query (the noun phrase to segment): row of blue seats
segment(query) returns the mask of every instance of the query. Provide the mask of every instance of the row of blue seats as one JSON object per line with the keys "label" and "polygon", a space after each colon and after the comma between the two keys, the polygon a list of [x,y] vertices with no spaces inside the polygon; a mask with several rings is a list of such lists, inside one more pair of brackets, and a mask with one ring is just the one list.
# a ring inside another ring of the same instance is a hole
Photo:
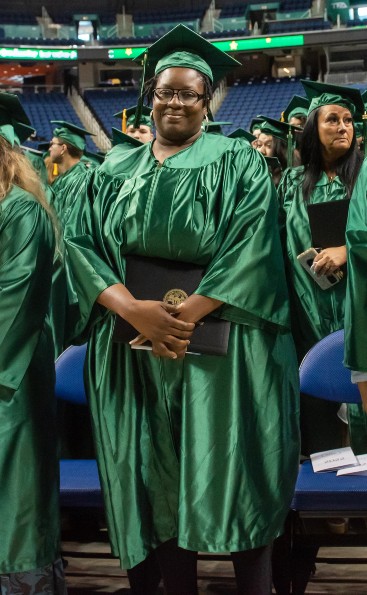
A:
{"label": "row of blue seats", "polygon": [[[51,139],[53,135],[53,128],[56,127],[49,122],[52,120],[66,120],[78,126],[83,126],[79,118],[71,105],[65,96],[61,93],[53,92],[55,93],[41,94],[19,95],[19,98],[38,135],[43,137],[47,140]],[[96,151],[97,148],[91,137],[87,137],[87,147],[92,151]]]}

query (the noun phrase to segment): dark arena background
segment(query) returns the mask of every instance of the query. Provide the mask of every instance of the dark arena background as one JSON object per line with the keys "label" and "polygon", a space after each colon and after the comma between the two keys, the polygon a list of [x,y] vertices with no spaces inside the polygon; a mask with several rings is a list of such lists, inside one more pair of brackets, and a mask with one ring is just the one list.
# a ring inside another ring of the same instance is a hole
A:
{"label": "dark arena background", "polygon": [[[220,81],[215,90],[212,107],[215,120],[229,122],[222,132],[227,134],[239,127],[248,130],[252,119],[261,113],[279,119],[293,95],[305,95],[299,79],[312,79],[340,85],[351,85],[363,91],[367,89],[367,0],[272,0],[261,2],[253,0],[183,0],[179,2],[163,0],[0,0],[0,91],[17,93],[37,133],[23,144],[35,150],[52,138],[52,120],[67,120],[96,134],[87,140],[89,150],[105,152],[111,147],[111,127],[122,125],[112,114],[137,104],[142,68],[135,58],[148,46],[179,23],[183,23],[223,50],[234,56],[242,64],[226,78]],[[129,593],[127,577],[110,553],[100,497],[97,492],[92,507],[71,506],[71,501],[63,502],[62,527],[63,552],[70,595]],[[350,540],[339,541],[339,536],[331,533],[325,519],[315,519],[311,530],[321,538],[315,573],[304,592],[315,595],[328,594],[367,595],[366,526],[362,518],[349,523]],[[201,555],[199,565],[199,595],[231,595],[236,593],[232,564],[224,552],[222,556]],[[80,406],[84,420],[86,407]]]}

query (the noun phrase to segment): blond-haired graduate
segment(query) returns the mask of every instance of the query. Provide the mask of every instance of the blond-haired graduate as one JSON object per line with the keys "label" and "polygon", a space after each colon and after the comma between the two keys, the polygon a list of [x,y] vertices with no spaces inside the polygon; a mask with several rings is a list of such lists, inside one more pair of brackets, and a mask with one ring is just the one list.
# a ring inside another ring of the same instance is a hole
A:
{"label": "blond-haired graduate", "polygon": [[37,593],[64,594],[66,590],[59,550],[59,475],[55,415],[53,345],[48,319],[48,313],[55,242],[52,219],[38,176],[28,160],[14,145],[14,121],[25,120],[26,116],[16,95],[0,93],[0,348],[0,590],[3,595],[18,593]]}

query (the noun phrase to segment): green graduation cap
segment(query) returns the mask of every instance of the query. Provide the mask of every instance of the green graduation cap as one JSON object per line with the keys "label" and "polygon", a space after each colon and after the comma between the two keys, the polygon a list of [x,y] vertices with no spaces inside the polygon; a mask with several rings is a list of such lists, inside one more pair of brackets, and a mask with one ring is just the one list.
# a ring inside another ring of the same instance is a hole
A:
{"label": "green graduation cap", "polygon": [[361,93],[358,89],[352,87],[336,85],[308,80],[300,80],[303,86],[310,103],[308,114],[321,106],[333,104],[343,106],[350,110],[353,116],[357,111],[357,115],[361,115],[365,112],[365,108]]}
{"label": "green graduation cap", "polygon": [[[147,79],[171,67],[178,67],[195,69],[208,77],[212,83],[218,81],[229,71],[241,63],[224,52],[184,25],[179,24],[153,44],[135,59],[143,64],[142,86],[138,106],[142,106],[144,85]],[[140,115],[138,108],[136,115],[136,125],[139,121]]]}
{"label": "green graduation cap", "polygon": [[94,136],[94,134],[74,124],[70,123],[66,121],[58,120],[51,120],[51,123],[59,126],[53,130],[53,135],[58,138],[59,138],[74,147],[82,151],[86,150],[85,149],[86,143],[85,139],[86,135],[90,135]]}
{"label": "green graduation cap", "polygon": [[146,65],[145,74],[147,78],[158,74],[167,68],[172,67],[183,67],[195,69],[207,75],[212,82],[219,80],[230,70],[234,67],[240,65],[238,61],[216,47],[199,35],[184,25],[180,24],[163,36],[140,55],[136,58],[139,60],[146,59]]}
{"label": "green graduation cap", "polygon": [[250,143],[250,145],[253,141],[257,140],[255,136],[249,132],[241,128],[239,128],[226,135],[230,138],[240,138],[244,139]]}
{"label": "green graduation cap", "polygon": [[262,118],[262,122],[260,126],[260,130],[266,134],[270,134],[282,140],[287,140],[289,133],[293,134],[296,132],[302,132],[302,127],[292,125],[275,119],[271,117],[261,115],[257,117]]}
{"label": "green graduation cap", "polygon": [[260,115],[257,117],[262,118],[263,121],[260,127],[261,132],[268,134],[287,142],[287,166],[290,167],[292,166],[293,157],[294,141],[294,136],[295,132],[303,132],[301,127],[291,125],[285,122],[280,121],[270,117]]}
{"label": "green graduation cap", "polygon": [[[132,107],[122,110],[114,114],[113,117],[120,118],[122,119],[122,131],[126,132],[127,127],[134,124],[136,111],[138,108],[138,106],[132,106]],[[140,122],[138,123],[152,128],[153,126],[153,122],[150,116],[151,112],[151,108],[147,106],[143,105],[141,109]]]}
{"label": "green graduation cap", "polygon": [[294,95],[291,100],[282,114],[282,118],[285,122],[289,122],[292,117],[307,117],[310,103],[310,100],[304,97],[298,95]]}
{"label": "green graduation cap", "polygon": [[145,145],[141,141],[127,134],[116,128],[112,127],[112,145],[114,146],[127,143],[126,144],[128,145],[132,148],[139,147]]}
{"label": "green graduation cap", "polygon": [[20,122],[14,122],[13,124],[15,135],[15,142],[20,145],[22,145],[30,136],[36,132],[35,128],[32,127],[27,125]]}
{"label": "green graduation cap", "polygon": [[13,147],[16,136],[15,138],[14,124],[17,122],[21,123],[29,127],[31,123],[26,113],[23,108],[17,95],[3,92],[0,92],[0,135],[8,141]]}
{"label": "green graduation cap", "polygon": [[258,129],[260,129],[260,126],[263,121],[263,119],[258,117],[256,117],[252,119],[249,126],[249,129],[251,133],[255,130]]}

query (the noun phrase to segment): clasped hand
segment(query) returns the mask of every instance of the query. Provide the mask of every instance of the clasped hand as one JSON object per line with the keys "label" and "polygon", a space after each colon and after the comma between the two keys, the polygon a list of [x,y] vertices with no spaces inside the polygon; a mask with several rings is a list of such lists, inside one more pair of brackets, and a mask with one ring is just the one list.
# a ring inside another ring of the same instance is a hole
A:
{"label": "clasped hand", "polygon": [[312,269],[319,275],[326,275],[331,273],[335,271],[347,262],[346,245],[338,247],[332,247],[321,250],[315,257],[312,265]]}
{"label": "clasped hand", "polygon": [[143,345],[148,339],[152,345],[152,353],[157,357],[163,357],[173,359],[183,358],[190,342],[190,338],[195,328],[195,323],[186,322],[177,318],[177,316],[180,312],[180,306],[175,306],[162,302],[147,300],[134,300],[133,306],[128,314],[128,322],[134,326],[140,333],[130,344],[133,346]]}

